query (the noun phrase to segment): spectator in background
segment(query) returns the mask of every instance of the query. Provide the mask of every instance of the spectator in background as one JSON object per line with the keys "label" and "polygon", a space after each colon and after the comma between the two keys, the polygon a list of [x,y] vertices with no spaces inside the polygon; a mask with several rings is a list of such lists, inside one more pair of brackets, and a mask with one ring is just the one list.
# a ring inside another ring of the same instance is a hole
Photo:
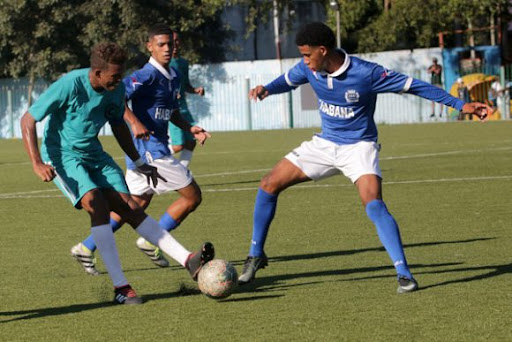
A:
{"label": "spectator in background", "polygon": [[504,89],[500,83],[499,78],[495,76],[491,85],[488,92],[488,97],[489,103],[493,110],[494,111],[496,111],[496,109],[501,109],[503,106],[503,99]]}
{"label": "spectator in background", "polygon": [[[462,78],[460,76],[457,80],[457,94],[459,99],[465,102],[470,102],[470,98],[469,91]],[[471,119],[471,114],[467,114],[460,111],[459,113],[458,120],[465,120],[466,115],[469,115],[469,119]]]}
{"label": "spectator in background", "polygon": [[[438,65],[438,60],[435,56],[432,60],[432,64],[427,70],[428,74],[429,72],[431,76],[431,84],[440,88],[443,88],[442,79],[442,67],[439,63]],[[435,106],[436,102],[432,100],[432,112],[430,116],[431,118],[435,118]],[[439,117],[442,118],[443,104],[439,103],[440,107]]]}

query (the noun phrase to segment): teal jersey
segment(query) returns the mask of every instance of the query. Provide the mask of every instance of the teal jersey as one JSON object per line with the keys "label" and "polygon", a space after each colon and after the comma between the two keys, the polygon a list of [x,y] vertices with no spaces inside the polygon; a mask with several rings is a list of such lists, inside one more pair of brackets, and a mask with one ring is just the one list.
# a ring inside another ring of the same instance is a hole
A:
{"label": "teal jersey", "polygon": [[170,67],[171,67],[177,71],[181,81],[178,102],[181,111],[185,111],[188,110],[186,99],[186,87],[190,84],[189,77],[189,64],[187,60],[181,57],[176,58],[172,58],[170,63]]}
{"label": "teal jersey", "polygon": [[114,91],[97,92],[91,86],[89,78],[89,68],[72,71],[63,76],[49,87],[28,110],[37,122],[47,118],[41,149],[41,154],[45,160],[57,158],[61,156],[73,156],[83,160],[97,159],[102,156],[104,152],[98,137],[100,130],[107,121],[112,125],[123,123],[125,87],[122,81]]}

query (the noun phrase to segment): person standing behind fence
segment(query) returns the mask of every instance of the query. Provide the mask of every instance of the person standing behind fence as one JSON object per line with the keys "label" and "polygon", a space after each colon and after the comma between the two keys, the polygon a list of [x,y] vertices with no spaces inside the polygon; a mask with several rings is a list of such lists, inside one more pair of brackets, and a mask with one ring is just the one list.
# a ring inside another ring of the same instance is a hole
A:
{"label": "person standing behind fence", "polygon": [[[465,102],[470,102],[470,96],[469,91],[462,78],[459,77],[457,80],[457,97],[461,100]],[[466,114],[461,111],[459,111],[458,121],[459,120],[464,120],[467,115],[471,118],[471,114],[467,114]]]}
{"label": "person standing behind fence", "polygon": [[[181,86],[178,101],[181,115],[192,125],[195,125],[195,121],[188,108],[186,97],[186,93],[196,94],[204,97],[205,92],[203,87],[194,87],[190,84],[189,75],[189,65],[188,61],[180,56],[180,40],[177,32],[173,32],[173,40],[174,46],[170,66],[176,70],[177,70],[181,80]],[[196,145],[196,142],[193,136],[188,132],[183,130],[171,122],[169,125],[169,133],[171,141],[169,147],[172,153],[180,153],[179,159],[181,164],[188,168]]]}
{"label": "person standing behind fence", "polygon": [[490,104],[494,111],[498,109],[501,110],[503,105],[503,99],[504,89],[501,85],[497,76],[494,76],[488,92],[488,99]]}
{"label": "person standing behind fence", "polygon": [[[432,60],[432,64],[427,70],[427,72],[430,73],[431,77],[431,84],[437,87],[442,88],[443,88],[442,79],[442,67],[439,63],[438,65],[438,60],[435,56]],[[432,100],[432,112],[430,116],[431,118],[435,118],[435,106],[436,102]],[[439,103],[440,107],[439,117],[442,118],[443,104]]]}

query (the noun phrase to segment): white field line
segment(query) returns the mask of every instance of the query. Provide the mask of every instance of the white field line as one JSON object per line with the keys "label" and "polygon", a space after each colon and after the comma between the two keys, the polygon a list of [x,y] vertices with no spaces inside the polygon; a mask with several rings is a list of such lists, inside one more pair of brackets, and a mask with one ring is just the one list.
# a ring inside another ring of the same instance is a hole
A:
{"label": "white field line", "polygon": [[[380,160],[387,160],[408,159],[417,158],[432,157],[448,155],[477,153],[499,151],[505,151],[512,150],[512,146],[508,147],[492,147],[481,149],[448,151],[435,153],[413,154],[414,155],[395,156],[381,157]],[[17,162],[0,164],[0,167],[9,166],[28,165],[31,163],[27,161],[25,162]],[[198,155],[205,154],[225,154],[238,153],[240,152],[226,151],[219,151],[217,152],[214,151],[206,153],[198,153]],[[266,169],[261,170],[255,170],[241,171],[241,173],[249,173],[254,172],[265,171]],[[269,151],[265,151],[246,151],[243,153],[268,153]],[[126,158],[123,156],[117,156],[112,159],[120,161]],[[227,173],[211,174],[214,175],[229,175],[234,173],[228,172]],[[199,175],[194,177],[206,177],[211,175],[204,174],[206,175]],[[271,151],[276,152],[277,150]],[[286,152],[284,152],[283,157]]]}
{"label": "white field line", "polygon": [[[413,180],[383,182],[383,184],[388,185],[419,184],[446,183],[449,182],[467,182],[486,181],[505,180],[512,179],[512,175],[506,175],[504,176],[494,176],[472,177],[445,178],[435,179]],[[31,198],[52,198],[65,197],[61,194],[50,194],[53,192],[58,192],[58,189],[50,189],[48,190],[39,190],[35,191],[0,194],[0,199]],[[313,183],[311,184],[304,184],[291,187],[291,189],[308,188],[323,188],[352,187],[352,184],[319,184]],[[255,191],[258,186],[252,186],[254,187],[210,189],[202,189],[202,192],[214,193],[244,191]]]}

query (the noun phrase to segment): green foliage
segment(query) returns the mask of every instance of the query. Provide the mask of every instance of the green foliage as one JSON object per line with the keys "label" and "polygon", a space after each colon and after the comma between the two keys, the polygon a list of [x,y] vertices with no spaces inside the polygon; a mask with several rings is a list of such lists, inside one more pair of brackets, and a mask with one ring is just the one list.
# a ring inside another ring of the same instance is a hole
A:
{"label": "green foliage", "polygon": [[390,11],[382,11],[376,20],[358,33],[359,41],[358,52],[364,52],[377,51],[400,48],[412,49],[422,47],[429,47],[437,44],[437,32],[448,31],[467,28],[470,20],[474,27],[490,27],[490,17],[503,14],[509,4],[506,0],[452,0],[448,1],[436,0],[393,0]]}
{"label": "green foliage", "polygon": [[207,0],[200,2],[193,0],[153,1],[133,0],[69,0],[65,1],[51,0],[0,0],[0,68],[0,74],[16,77],[28,75],[50,79],[56,78],[61,74],[75,68],[88,66],[89,49],[96,43],[106,40],[117,42],[128,49],[132,58],[132,65],[140,64],[141,59],[148,59],[145,45],[147,29],[154,24],[160,22],[166,23],[182,33],[183,56],[190,58],[192,63],[218,61],[223,60],[223,42],[229,38],[229,33],[220,22],[220,14],[225,1],[218,0]]}

